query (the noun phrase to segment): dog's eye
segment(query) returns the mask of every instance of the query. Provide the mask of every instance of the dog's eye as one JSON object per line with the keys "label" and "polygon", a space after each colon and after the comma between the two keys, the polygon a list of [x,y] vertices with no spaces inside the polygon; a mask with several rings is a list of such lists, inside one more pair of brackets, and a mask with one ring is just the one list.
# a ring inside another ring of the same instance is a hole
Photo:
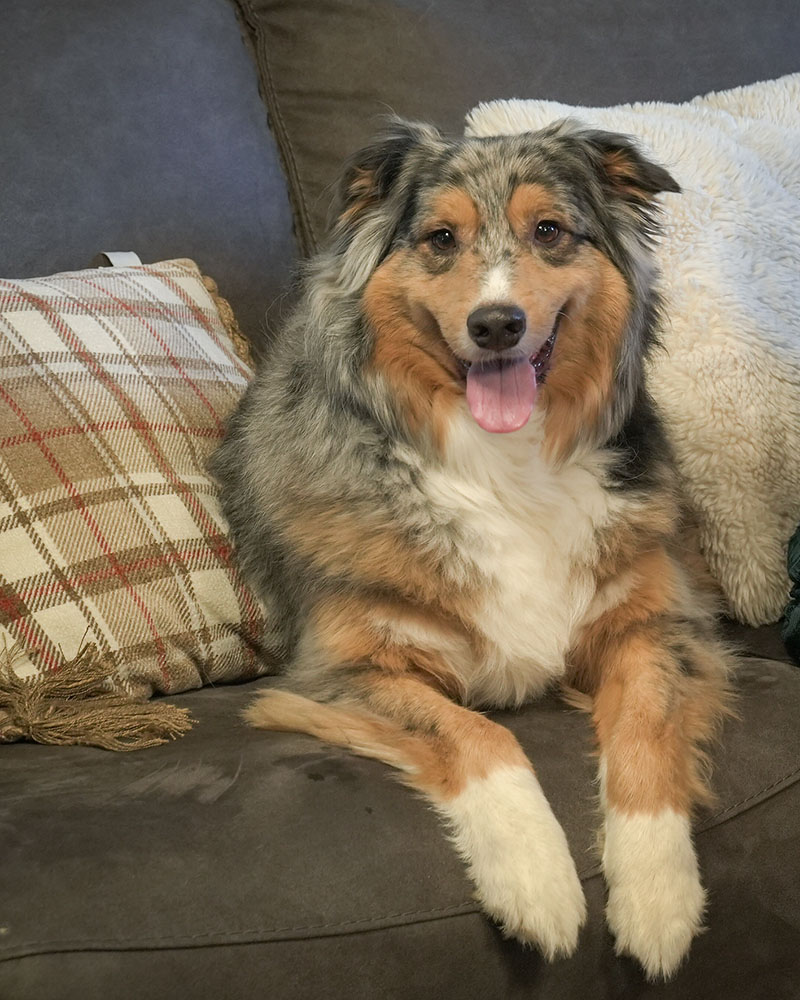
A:
{"label": "dog's eye", "polygon": [[549,220],[544,220],[538,223],[534,234],[534,238],[536,242],[546,245],[551,245],[557,242],[560,236],[562,231],[559,225],[555,221]]}
{"label": "dog's eye", "polygon": [[443,252],[449,251],[454,249],[456,245],[456,240],[452,231],[448,229],[444,228],[435,231],[429,235],[428,240],[434,249]]}

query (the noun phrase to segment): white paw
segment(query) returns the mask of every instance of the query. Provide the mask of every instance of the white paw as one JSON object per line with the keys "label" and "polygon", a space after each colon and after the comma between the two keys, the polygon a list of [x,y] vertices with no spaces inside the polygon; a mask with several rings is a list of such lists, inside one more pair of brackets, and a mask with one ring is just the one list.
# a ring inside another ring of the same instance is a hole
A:
{"label": "white paw", "polygon": [[625,814],[611,808],[607,814],[603,862],[609,891],[606,915],[610,929],[615,936],[617,954],[627,953],[639,961],[649,979],[668,978],[675,972],[688,953],[692,940],[701,929],[705,900],[687,818],[668,808],[657,814]]}
{"label": "white paw", "polygon": [[506,934],[526,943],[536,945],[548,959],[570,954],[576,949],[579,931],[584,922],[586,909],[583,893],[563,831],[554,816],[532,771],[522,766],[508,766],[496,770],[484,779],[473,779],[457,797],[436,806],[449,822],[455,845],[466,862],[483,908],[499,923]]}

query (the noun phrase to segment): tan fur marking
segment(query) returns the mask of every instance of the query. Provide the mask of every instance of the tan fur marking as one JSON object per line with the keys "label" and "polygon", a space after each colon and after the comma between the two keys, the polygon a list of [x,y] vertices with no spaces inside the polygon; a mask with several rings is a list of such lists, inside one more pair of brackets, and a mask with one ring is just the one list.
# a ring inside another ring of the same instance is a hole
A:
{"label": "tan fur marking", "polygon": [[451,412],[461,393],[455,359],[438,333],[434,318],[423,309],[415,308],[415,282],[407,267],[404,252],[400,251],[387,260],[370,279],[364,294],[364,310],[374,333],[375,343],[372,364],[391,384],[410,431],[417,436],[428,432],[435,448],[441,450]]}
{"label": "tan fur marking", "polygon": [[376,200],[374,178],[373,171],[362,168],[355,168],[348,189],[349,205],[341,214],[339,220],[340,224],[350,225],[356,220],[358,216],[374,204]]}
{"label": "tan fur marking", "polygon": [[423,772],[434,766],[434,753],[432,747],[412,734],[406,732],[399,726],[362,709],[323,704],[287,691],[270,690],[260,694],[243,713],[243,717],[250,725],[275,731],[303,732],[333,745],[342,746],[362,755],[379,760],[391,766],[410,772]]}
{"label": "tan fur marking", "polygon": [[394,526],[370,521],[352,511],[344,504],[331,504],[322,508],[307,507],[297,510],[289,497],[282,528],[301,554],[329,575],[340,575],[362,584],[390,588],[414,601],[442,609],[444,613],[459,618],[469,613],[472,602],[471,589],[442,579],[437,573],[430,555],[412,547],[395,533]]}
{"label": "tan fur marking", "polygon": [[691,804],[685,747],[679,731],[681,717],[669,710],[671,699],[670,682],[663,674],[657,634],[645,632],[631,634],[608,663],[609,677],[601,686],[595,698],[593,715],[599,745],[603,749],[607,767],[606,780],[606,795],[609,805],[627,812],[657,812],[666,806],[687,813]]}
{"label": "tan fur marking", "polygon": [[414,608],[395,602],[366,600],[353,596],[332,598],[317,605],[313,617],[316,637],[322,651],[331,664],[362,665],[369,668],[378,667],[390,675],[408,674],[422,677],[450,697],[458,697],[462,692],[461,682],[454,668],[441,653],[412,643],[398,643],[386,631],[375,624],[377,616],[400,623],[405,620],[420,626],[427,626],[440,632],[455,632],[456,626],[444,616],[428,609]]}
{"label": "tan fur marking", "polygon": [[485,778],[499,766],[531,766],[511,731],[480,714],[457,705],[431,688],[408,676],[392,677],[374,674],[364,678],[364,691],[370,709],[414,732],[418,732],[435,751],[428,766],[415,775],[413,784],[439,799],[448,799],[460,794],[469,780]]}
{"label": "tan fur marking", "polygon": [[714,800],[707,783],[708,759],[701,746],[715,736],[720,721],[728,712],[725,687],[713,679],[719,664],[710,649],[706,651],[708,673],[692,679],[674,676],[665,660],[662,637],[654,629],[629,636],[625,645],[617,649],[617,662],[610,664],[613,676],[602,684],[594,701],[593,715],[599,745],[606,761],[606,793],[608,804],[626,813],[658,812],[666,806],[688,814],[696,804],[708,804]]}
{"label": "tan fur marking", "polygon": [[635,169],[627,152],[623,150],[613,150],[605,154],[603,158],[603,166],[609,181],[619,193],[641,200],[652,196],[642,190],[642,188],[635,175]]}
{"label": "tan fur marking", "polygon": [[649,499],[647,504],[638,510],[632,509],[624,521],[615,523],[612,527],[598,537],[598,556],[593,568],[598,587],[627,571],[643,553],[673,537],[679,525],[680,510],[670,469],[663,468],[664,479],[663,488]]}
{"label": "tan fur marking", "polygon": [[[706,757],[700,745],[712,737],[720,719],[725,713],[726,691],[719,650],[713,642],[683,634],[671,618],[686,597],[681,571],[662,547],[644,553],[633,566],[638,582],[625,601],[601,616],[584,631],[571,655],[571,684],[592,698],[592,709],[599,749],[606,762],[606,792],[608,803],[623,812],[656,812],[665,807],[689,813],[694,803],[708,801],[710,795],[704,775]],[[669,649],[676,644],[690,649],[696,673],[686,677]]]}
{"label": "tan fur marking", "polygon": [[578,643],[571,655],[571,683],[586,694],[595,695],[615,662],[612,656],[627,635],[647,628],[653,620],[663,615],[676,604],[677,582],[674,564],[663,548],[659,546],[640,555],[628,569],[636,581],[626,600],[605,612],[583,630]]}
{"label": "tan fur marking", "polygon": [[506,207],[506,214],[512,229],[519,239],[524,240],[529,238],[535,224],[543,220],[551,219],[562,221],[563,212],[556,204],[552,193],[541,184],[519,184],[515,189]]}
{"label": "tan fur marking", "polygon": [[429,208],[428,214],[429,218],[428,226],[431,230],[439,226],[454,229],[462,241],[470,241],[475,238],[480,224],[480,217],[478,209],[471,197],[464,190],[457,188],[447,188],[436,196]]}
{"label": "tan fur marking", "polygon": [[586,432],[587,428],[596,427],[610,403],[613,391],[615,369],[630,308],[630,295],[623,276],[599,251],[591,249],[593,278],[586,282],[584,298],[572,300],[562,321],[553,355],[552,367],[542,391],[542,401],[546,408],[545,430],[547,450],[554,459],[563,459]]}
{"label": "tan fur marking", "polygon": [[[483,278],[482,264],[477,255],[471,252],[461,254],[451,269],[441,274],[418,273],[408,292],[411,302],[423,307],[432,316],[436,317],[437,326],[440,330],[442,321],[452,329],[465,328],[470,308],[470,304],[474,301]],[[452,353],[448,347],[448,353]]]}
{"label": "tan fur marking", "polygon": [[617,634],[664,613],[676,605],[678,588],[675,564],[662,547],[642,553],[632,568],[638,580],[638,585],[628,599],[619,606],[605,613],[594,625],[600,635]]}
{"label": "tan fur marking", "polygon": [[582,250],[572,263],[558,268],[550,266],[532,254],[521,254],[515,259],[513,273],[513,299],[523,305],[531,327],[538,330],[543,340],[549,336],[559,308],[571,299],[576,298],[581,301],[586,297],[585,289],[596,284],[594,257]]}
{"label": "tan fur marking", "polygon": [[499,766],[531,767],[512,732],[481,715],[457,705],[424,684],[410,677],[365,677],[358,704],[322,704],[292,693],[278,690],[265,692],[245,710],[244,717],[252,725],[273,730],[305,732],[334,745],[343,746],[360,755],[374,758],[399,769],[405,782],[442,803],[458,795],[470,780],[485,778]]}

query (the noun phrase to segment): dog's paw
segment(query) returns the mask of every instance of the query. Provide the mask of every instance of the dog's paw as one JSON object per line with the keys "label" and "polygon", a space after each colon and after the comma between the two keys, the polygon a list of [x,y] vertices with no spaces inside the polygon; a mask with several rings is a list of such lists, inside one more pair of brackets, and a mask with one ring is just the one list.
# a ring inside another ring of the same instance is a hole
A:
{"label": "dog's paw", "polygon": [[609,927],[616,939],[616,953],[630,955],[638,960],[649,980],[666,979],[674,974],[688,953],[692,939],[701,931],[705,900],[687,818],[668,809],[656,815],[626,815],[611,809],[606,820],[606,835],[603,861],[609,891],[606,915]]}
{"label": "dog's paw", "polygon": [[563,831],[554,816],[532,771],[523,767],[504,767],[479,780],[473,780],[462,793],[439,808],[449,822],[456,847],[465,859],[482,906],[501,926],[505,934],[537,947],[548,960],[571,954],[576,948],[580,929],[585,920],[586,908],[582,889]]}
{"label": "dog's paw", "polygon": [[537,849],[529,849],[525,856],[509,854],[502,865],[481,859],[481,864],[472,863],[470,869],[482,907],[501,927],[505,935],[537,948],[547,960],[570,956],[576,950],[580,930],[586,919],[586,906],[583,891],[571,858],[553,845],[540,843]]}

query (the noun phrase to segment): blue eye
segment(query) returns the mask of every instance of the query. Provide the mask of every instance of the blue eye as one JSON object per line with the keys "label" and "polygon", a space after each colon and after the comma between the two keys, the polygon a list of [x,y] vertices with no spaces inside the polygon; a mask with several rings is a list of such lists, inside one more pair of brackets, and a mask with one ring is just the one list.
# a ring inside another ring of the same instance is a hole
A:
{"label": "blue eye", "polygon": [[450,229],[442,228],[431,233],[428,237],[428,241],[435,250],[442,252],[446,252],[452,250],[456,247],[456,237]]}
{"label": "blue eye", "polygon": [[562,231],[560,226],[555,221],[549,220],[542,220],[537,226],[534,235],[535,242],[545,245],[552,245],[556,243],[561,235]]}

